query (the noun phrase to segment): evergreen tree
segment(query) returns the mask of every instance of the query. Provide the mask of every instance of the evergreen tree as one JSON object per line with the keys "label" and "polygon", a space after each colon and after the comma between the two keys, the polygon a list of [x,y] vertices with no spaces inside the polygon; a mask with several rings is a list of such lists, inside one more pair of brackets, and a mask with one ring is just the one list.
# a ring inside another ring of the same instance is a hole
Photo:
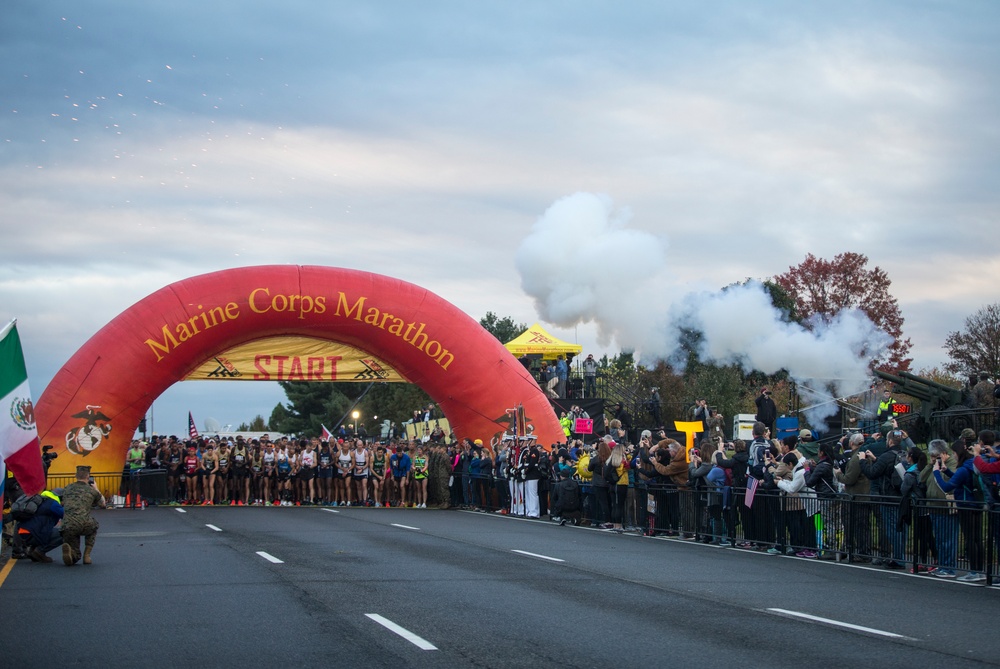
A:
{"label": "evergreen tree", "polygon": [[489,310],[486,314],[479,322],[482,326],[502,343],[506,343],[512,340],[525,331],[529,326],[523,323],[516,323],[510,316],[501,317]]}

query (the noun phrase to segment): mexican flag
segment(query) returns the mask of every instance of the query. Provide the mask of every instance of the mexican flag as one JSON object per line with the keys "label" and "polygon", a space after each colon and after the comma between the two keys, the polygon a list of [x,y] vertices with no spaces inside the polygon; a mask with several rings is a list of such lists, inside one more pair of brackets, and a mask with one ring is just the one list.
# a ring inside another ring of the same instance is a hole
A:
{"label": "mexican flag", "polygon": [[0,330],[0,472],[6,481],[5,468],[9,468],[27,494],[36,494],[44,489],[45,479],[33,407],[21,345],[16,328],[16,321],[12,321]]}

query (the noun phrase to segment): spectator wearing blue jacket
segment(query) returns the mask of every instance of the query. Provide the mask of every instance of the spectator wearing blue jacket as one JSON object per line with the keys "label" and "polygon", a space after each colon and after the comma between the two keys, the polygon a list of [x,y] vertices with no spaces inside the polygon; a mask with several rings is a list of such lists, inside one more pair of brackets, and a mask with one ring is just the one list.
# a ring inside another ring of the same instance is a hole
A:
{"label": "spectator wearing blue jacket", "polygon": [[562,354],[558,354],[555,366],[556,377],[558,379],[556,392],[557,392],[559,398],[567,398],[567,386],[569,371],[568,364]]}
{"label": "spectator wearing blue jacket", "polygon": [[469,505],[475,508],[479,507],[481,503],[479,497],[479,481],[482,476],[481,472],[482,466],[482,449],[477,447],[470,450],[469,454],[468,469],[468,495]]}
{"label": "spectator wearing blue jacket", "polygon": [[985,581],[983,549],[982,514],[981,504],[976,501],[973,494],[976,474],[973,466],[974,462],[973,454],[961,439],[952,446],[958,463],[955,473],[946,469],[946,461],[943,457],[934,462],[933,473],[936,481],[944,492],[954,494],[958,511],[959,523],[965,543],[965,552],[971,568],[969,573],[956,579],[965,582],[976,582]]}

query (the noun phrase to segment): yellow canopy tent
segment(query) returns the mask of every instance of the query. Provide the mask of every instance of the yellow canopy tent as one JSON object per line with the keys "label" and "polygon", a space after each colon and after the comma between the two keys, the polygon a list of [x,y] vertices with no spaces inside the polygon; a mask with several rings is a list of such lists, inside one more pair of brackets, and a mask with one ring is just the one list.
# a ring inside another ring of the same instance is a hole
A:
{"label": "yellow canopy tent", "polygon": [[537,322],[520,335],[503,346],[516,356],[529,355],[538,356],[543,360],[554,360],[558,354],[568,355],[579,355],[582,351],[582,346],[562,341],[546,332]]}

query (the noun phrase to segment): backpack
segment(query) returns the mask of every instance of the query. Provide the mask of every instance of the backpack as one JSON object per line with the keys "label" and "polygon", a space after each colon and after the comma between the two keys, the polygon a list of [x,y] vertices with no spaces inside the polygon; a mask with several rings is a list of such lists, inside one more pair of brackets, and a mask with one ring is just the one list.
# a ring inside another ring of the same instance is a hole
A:
{"label": "backpack", "polygon": [[560,511],[579,511],[581,507],[580,498],[580,488],[578,483],[573,479],[567,479],[558,483],[559,491],[559,502],[561,507]]}
{"label": "backpack", "polygon": [[32,519],[36,514],[44,499],[39,493],[32,496],[22,495],[11,504],[10,511],[11,516],[15,521],[22,522]]}
{"label": "backpack", "polygon": [[981,505],[985,508],[989,508],[993,503],[997,501],[996,494],[996,485],[986,481],[978,471],[973,471],[972,477],[971,496],[976,503]]}
{"label": "backpack", "polygon": [[748,474],[758,479],[764,479],[764,472],[765,454],[770,445],[765,441],[753,441],[750,446],[748,468]]}
{"label": "backpack", "polygon": [[901,491],[902,481],[902,477],[899,472],[901,466],[905,474],[906,466],[906,456],[902,449],[900,449],[894,453],[895,458],[889,478],[890,491],[883,491],[883,494],[892,494],[899,495]]}
{"label": "backpack", "polygon": [[612,466],[609,460],[604,463],[602,471],[602,476],[609,487],[616,487],[620,478],[618,473],[617,468]]}

